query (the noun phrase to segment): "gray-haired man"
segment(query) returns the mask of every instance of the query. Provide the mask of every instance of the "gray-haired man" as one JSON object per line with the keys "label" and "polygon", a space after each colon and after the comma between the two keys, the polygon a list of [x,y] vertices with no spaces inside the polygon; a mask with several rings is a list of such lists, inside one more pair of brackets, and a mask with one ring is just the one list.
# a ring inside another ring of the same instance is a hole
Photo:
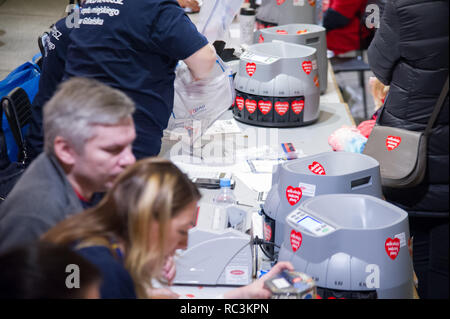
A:
{"label": "gray-haired man", "polygon": [[132,115],[135,109],[134,103],[123,93],[94,80],[79,78],[73,78],[61,84],[60,88],[44,108],[44,152],[31,164],[17,183],[7,198],[0,207],[0,253],[12,247],[24,244],[38,239],[40,235],[68,216],[81,211],[89,205],[94,193],[106,191],[116,176],[135,161],[131,148],[136,135]]}

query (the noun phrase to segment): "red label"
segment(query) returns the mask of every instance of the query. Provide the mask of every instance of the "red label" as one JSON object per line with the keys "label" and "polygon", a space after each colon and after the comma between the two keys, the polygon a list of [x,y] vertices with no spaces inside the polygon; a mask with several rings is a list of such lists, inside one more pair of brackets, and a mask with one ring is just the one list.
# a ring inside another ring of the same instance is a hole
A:
{"label": "red label", "polygon": [[294,101],[293,101],[291,105],[292,105],[292,109],[294,113],[298,115],[299,114],[301,113],[304,107],[304,100],[296,100]]}
{"label": "red label", "polygon": [[385,243],[385,249],[388,256],[393,260],[397,257],[400,249],[400,239],[398,238],[393,238],[395,239],[389,238],[388,238]]}
{"label": "red label", "polygon": [[284,35],[287,35],[289,33],[285,30],[276,30],[276,33]]}
{"label": "red label", "polygon": [[264,227],[263,232],[264,238],[266,241],[270,241],[272,237],[272,230],[270,224],[264,222]]}
{"label": "red label", "polygon": [[262,34],[259,35],[259,40],[258,41],[259,43],[263,43],[264,41],[264,36],[263,38]]}
{"label": "red label", "polygon": [[291,186],[288,186],[286,190],[286,197],[290,205],[292,206],[298,203],[300,200],[302,196],[302,190],[298,187],[295,188]]}
{"label": "red label", "polygon": [[233,275],[243,275],[244,273],[244,271],[240,270],[233,270],[229,272]]}
{"label": "red label", "polygon": [[386,146],[389,152],[393,150],[399,146],[401,142],[401,137],[395,136],[388,136],[386,139]]}
{"label": "red label", "polygon": [[326,175],[325,171],[322,165],[319,163],[315,161],[310,165],[308,166],[309,170],[313,173],[317,175]]}
{"label": "red label", "polygon": [[277,101],[279,102],[275,102],[275,111],[281,116],[283,116],[289,109],[289,103],[287,102],[283,102]]}
{"label": "red label", "polygon": [[302,63],[302,67],[305,73],[308,75],[311,73],[312,69],[312,62],[310,61],[305,61]]}
{"label": "red label", "polygon": [[245,103],[245,105],[249,113],[251,114],[255,112],[257,105],[256,101],[254,100],[246,100]]}
{"label": "red label", "polygon": [[307,32],[307,30],[305,29],[301,30],[299,30],[295,33],[299,34],[302,34]]}
{"label": "red label", "polygon": [[236,97],[236,104],[239,110],[242,111],[244,106],[244,98],[240,97]]}
{"label": "red label", "polygon": [[256,70],[256,64],[254,63],[247,63],[246,66],[246,70],[249,76],[252,77]]}
{"label": "red label", "polygon": [[316,2],[316,0],[308,0],[308,2],[311,6],[315,6]]}
{"label": "red label", "polygon": [[302,236],[300,232],[296,232],[295,230],[292,230],[290,234],[290,240],[291,246],[294,252],[296,252],[300,247],[302,243]]}
{"label": "red label", "polygon": [[269,101],[260,100],[258,103],[258,107],[261,112],[261,113],[265,115],[271,111],[272,107],[272,103],[273,102]]}
{"label": "red label", "polygon": [[319,87],[320,83],[319,82],[318,74],[317,76],[316,74],[313,80],[316,87]]}
{"label": "red label", "polygon": [[281,5],[286,1],[284,0],[276,0],[277,4],[277,5]]}

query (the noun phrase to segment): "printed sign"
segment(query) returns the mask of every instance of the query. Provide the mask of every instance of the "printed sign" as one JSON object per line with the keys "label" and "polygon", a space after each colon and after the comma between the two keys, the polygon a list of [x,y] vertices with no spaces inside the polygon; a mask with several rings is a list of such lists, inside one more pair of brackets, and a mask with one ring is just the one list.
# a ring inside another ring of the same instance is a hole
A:
{"label": "printed sign", "polygon": [[273,102],[269,101],[260,100],[258,103],[258,107],[262,114],[266,115],[267,114],[271,111],[272,107],[272,103]]}
{"label": "printed sign", "polygon": [[247,63],[246,66],[246,70],[249,76],[252,77],[256,70],[256,64],[254,63]]}
{"label": "printed sign", "polygon": [[234,265],[230,265],[225,268],[225,282],[228,284],[247,284],[248,280],[248,266]]}
{"label": "printed sign", "polygon": [[308,75],[311,73],[312,69],[312,62],[310,61],[304,61],[302,64],[302,68],[304,72]]}
{"label": "printed sign", "polygon": [[322,165],[316,161],[313,162],[313,163],[308,166],[309,170],[313,173],[317,175],[326,175],[325,171]]}
{"label": "printed sign", "polygon": [[389,152],[393,150],[399,146],[401,142],[401,137],[395,136],[388,136],[386,139],[386,146]]}
{"label": "printed sign", "polygon": [[390,238],[386,238],[388,239],[385,242],[385,249],[388,256],[393,260],[395,260],[398,255],[400,248],[400,239],[398,238],[393,238],[395,239]]}
{"label": "printed sign", "polygon": [[290,103],[286,102],[277,101],[274,107],[276,112],[281,116],[283,116],[289,109],[289,104]]}
{"label": "printed sign", "polygon": [[290,241],[293,252],[296,252],[300,247],[302,243],[302,236],[300,232],[296,232],[295,230],[292,230],[290,236]]}
{"label": "printed sign", "polygon": [[302,192],[301,188],[297,187],[288,186],[286,190],[286,197],[290,205],[293,206],[299,202],[302,196]]}

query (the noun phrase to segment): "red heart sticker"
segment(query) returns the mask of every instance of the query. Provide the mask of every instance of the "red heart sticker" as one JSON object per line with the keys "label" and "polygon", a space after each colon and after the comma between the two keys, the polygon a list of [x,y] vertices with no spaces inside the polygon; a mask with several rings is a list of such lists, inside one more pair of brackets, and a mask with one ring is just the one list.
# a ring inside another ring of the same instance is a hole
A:
{"label": "red heart sticker", "polygon": [[260,100],[258,103],[258,107],[261,112],[261,113],[265,115],[271,111],[272,107],[272,103],[273,102],[269,101]]}
{"label": "red heart sticker", "polygon": [[289,103],[287,102],[283,102],[277,101],[279,102],[276,102],[274,107],[276,112],[281,116],[283,116],[289,109]]}
{"label": "red heart sticker", "polygon": [[256,101],[254,100],[248,100],[248,98],[245,102],[245,105],[249,113],[251,114],[255,112],[257,105]]}
{"label": "red heart sticker", "polygon": [[237,96],[236,99],[236,104],[239,110],[242,111],[244,106],[244,98]]}
{"label": "red heart sticker", "polygon": [[254,63],[247,63],[246,66],[246,70],[249,76],[252,77],[256,70],[256,64]]}
{"label": "red heart sticker", "polygon": [[272,237],[272,230],[270,224],[264,222],[264,227],[263,231],[264,239],[269,242]]}
{"label": "red heart sticker", "polygon": [[263,38],[262,34],[259,35],[259,40],[258,41],[259,43],[263,43],[264,41],[264,36]]}
{"label": "red heart sticker", "polygon": [[276,30],[276,33],[284,35],[287,35],[289,33],[285,30]]}
{"label": "red heart sticker", "polygon": [[316,87],[319,87],[320,83],[319,82],[318,74],[317,76],[316,74],[313,80]]}
{"label": "red heart sticker", "polygon": [[302,243],[302,236],[300,232],[296,232],[295,230],[292,230],[290,234],[290,240],[291,246],[294,252],[296,252],[300,247]]}
{"label": "red heart sticker", "polygon": [[312,69],[312,62],[310,61],[305,61],[302,63],[302,67],[305,73],[308,75],[311,73]]}
{"label": "red heart sticker", "polygon": [[281,5],[286,1],[284,0],[276,0],[277,4],[277,5]]}
{"label": "red heart sticker", "polygon": [[386,146],[389,152],[393,150],[399,146],[401,142],[401,137],[395,136],[388,136],[386,139]]}
{"label": "red heart sticker", "polygon": [[315,161],[310,165],[308,166],[309,170],[313,173],[317,175],[326,175],[325,171],[322,165],[319,163]]}
{"label": "red heart sticker", "polygon": [[292,109],[294,113],[298,115],[299,114],[301,113],[304,107],[304,100],[294,100],[291,105],[292,105]]}
{"label": "red heart sticker", "polygon": [[398,238],[393,238],[395,239],[389,238],[388,237],[385,243],[385,249],[388,256],[393,260],[397,257],[400,249],[400,239]]}
{"label": "red heart sticker", "polygon": [[299,202],[302,196],[302,192],[301,188],[297,187],[288,186],[286,190],[286,197],[290,205],[293,206]]}

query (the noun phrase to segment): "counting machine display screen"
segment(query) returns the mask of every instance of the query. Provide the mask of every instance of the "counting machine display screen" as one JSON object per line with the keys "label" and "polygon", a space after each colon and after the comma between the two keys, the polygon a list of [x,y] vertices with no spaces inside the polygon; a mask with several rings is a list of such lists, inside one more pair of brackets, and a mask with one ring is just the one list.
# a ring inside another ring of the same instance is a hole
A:
{"label": "counting machine display screen", "polygon": [[306,216],[296,223],[303,227],[312,232],[314,232],[315,229],[322,224],[322,223],[309,216]]}

